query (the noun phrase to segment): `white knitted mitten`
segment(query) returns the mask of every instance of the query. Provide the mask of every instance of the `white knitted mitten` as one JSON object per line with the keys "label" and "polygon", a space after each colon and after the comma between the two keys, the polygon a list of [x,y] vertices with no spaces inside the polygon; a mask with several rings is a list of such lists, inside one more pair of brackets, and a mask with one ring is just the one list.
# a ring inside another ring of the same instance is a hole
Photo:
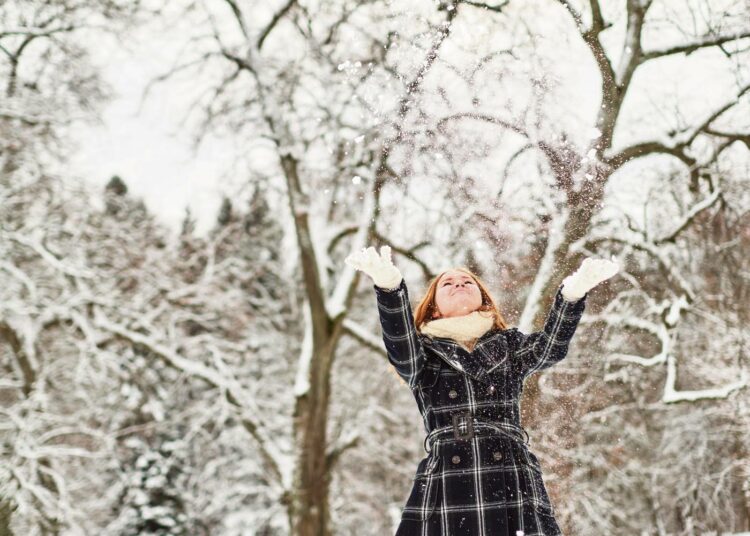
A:
{"label": "white knitted mitten", "polygon": [[589,290],[601,282],[615,275],[619,270],[619,266],[612,255],[612,260],[587,258],[582,263],[578,270],[564,279],[561,292],[564,298],[569,301],[575,301],[582,298]]}
{"label": "white knitted mitten", "polygon": [[358,270],[362,271],[371,277],[375,285],[386,290],[393,290],[399,286],[403,278],[401,273],[397,267],[391,261],[391,247],[385,245],[380,248],[380,256],[376,251],[374,247],[369,247],[353,253],[348,256],[345,260],[346,264]]}

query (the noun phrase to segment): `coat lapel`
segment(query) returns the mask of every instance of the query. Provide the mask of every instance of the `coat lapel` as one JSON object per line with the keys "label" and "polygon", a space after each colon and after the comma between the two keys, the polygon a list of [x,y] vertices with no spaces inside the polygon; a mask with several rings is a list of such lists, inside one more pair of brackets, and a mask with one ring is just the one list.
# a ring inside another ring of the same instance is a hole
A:
{"label": "coat lapel", "polygon": [[454,340],[447,338],[422,335],[424,344],[432,349],[440,358],[457,371],[479,381],[486,382],[490,381],[488,374],[502,357],[497,352],[495,336],[501,332],[493,328],[477,340],[471,353],[466,350]]}

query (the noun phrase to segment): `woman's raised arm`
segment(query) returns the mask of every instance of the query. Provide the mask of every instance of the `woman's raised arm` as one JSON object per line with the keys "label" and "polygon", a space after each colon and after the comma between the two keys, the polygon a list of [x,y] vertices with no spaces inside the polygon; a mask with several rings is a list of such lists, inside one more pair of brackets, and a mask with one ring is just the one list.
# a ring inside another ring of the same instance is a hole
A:
{"label": "woman's raised arm", "polygon": [[416,386],[422,373],[425,359],[424,349],[416,331],[407,288],[404,279],[396,289],[387,290],[374,285],[383,337],[389,361],[393,364],[399,374],[412,389]]}
{"label": "woman's raised arm", "polygon": [[542,331],[525,334],[513,327],[510,334],[515,350],[516,362],[520,373],[525,377],[535,372],[549,367],[560,361],[566,356],[570,343],[584,310],[588,291],[602,281],[611,277],[620,269],[615,260],[586,258],[576,272],[566,277],[558,288],[551,309],[548,314]]}
{"label": "woman's raised arm", "polygon": [[352,254],[345,259],[346,263],[354,268],[362,271],[373,279],[384,343],[389,361],[412,389],[416,386],[422,373],[425,359],[424,349],[417,335],[407,288],[400,271],[392,264],[390,246],[382,246],[379,255],[372,246]]}
{"label": "woman's raised arm", "polygon": [[567,354],[570,342],[574,334],[585,307],[585,301],[587,294],[575,301],[568,301],[562,296],[562,284],[557,290],[551,309],[548,313],[542,330],[527,335],[516,328],[511,328],[510,334],[512,346],[515,350],[514,358],[517,371],[524,377],[540,370],[548,368],[562,360]]}

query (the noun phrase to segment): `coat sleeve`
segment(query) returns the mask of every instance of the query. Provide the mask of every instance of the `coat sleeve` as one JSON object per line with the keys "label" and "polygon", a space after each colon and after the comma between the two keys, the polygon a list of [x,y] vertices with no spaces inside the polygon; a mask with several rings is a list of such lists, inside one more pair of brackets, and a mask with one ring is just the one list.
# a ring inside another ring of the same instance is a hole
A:
{"label": "coat sleeve", "polygon": [[584,311],[587,294],[575,301],[568,301],[563,298],[560,285],[557,290],[553,303],[541,331],[526,334],[515,328],[510,329],[514,350],[514,363],[519,374],[524,378],[540,370],[548,368],[562,360],[567,354],[570,342]]}
{"label": "coat sleeve", "polygon": [[397,288],[389,290],[373,285],[376,293],[377,302],[384,343],[389,361],[395,368],[398,373],[407,383],[412,390],[421,378],[425,360],[424,348],[417,334],[407,288],[403,278]]}

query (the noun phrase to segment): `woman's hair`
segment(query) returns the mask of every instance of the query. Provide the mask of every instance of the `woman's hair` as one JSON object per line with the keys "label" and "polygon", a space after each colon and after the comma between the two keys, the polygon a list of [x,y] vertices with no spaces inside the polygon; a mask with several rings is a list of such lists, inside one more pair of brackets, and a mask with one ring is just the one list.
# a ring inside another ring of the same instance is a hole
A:
{"label": "woman's hair", "polygon": [[[445,270],[433,278],[430,282],[427,291],[415,310],[414,319],[417,330],[421,331],[422,324],[433,319],[433,314],[436,310],[435,298],[438,282],[443,275],[450,270]],[[482,296],[482,304],[478,310],[481,311],[492,311],[494,320],[493,328],[503,330],[509,328],[506,323],[487,287],[476,274],[464,266],[455,268],[455,269],[463,272],[472,277],[479,288]]]}

